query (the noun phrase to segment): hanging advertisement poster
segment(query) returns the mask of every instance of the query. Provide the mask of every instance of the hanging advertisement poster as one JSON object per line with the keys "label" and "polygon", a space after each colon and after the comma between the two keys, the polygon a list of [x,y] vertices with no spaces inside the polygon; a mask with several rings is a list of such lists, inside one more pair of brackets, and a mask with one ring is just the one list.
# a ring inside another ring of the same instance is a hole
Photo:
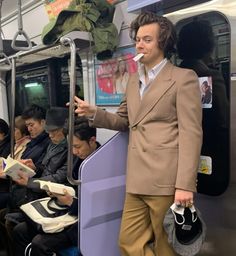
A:
{"label": "hanging advertisement poster", "polygon": [[205,108],[212,108],[212,77],[199,77],[199,84],[201,93],[201,97],[202,107]]}
{"label": "hanging advertisement poster", "polygon": [[96,95],[96,105],[119,105],[123,96],[125,92],[129,77],[133,73],[137,72],[137,65],[133,58],[135,55],[135,47],[130,47],[128,48],[123,48],[116,51],[111,59],[100,61],[96,59],[95,61]]}
{"label": "hanging advertisement poster", "polygon": [[201,155],[200,158],[200,160],[198,172],[203,174],[210,175],[212,174],[212,158],[208,156],[205,156]]}
{"label": "hanging advertisement poster", "polygon": [[45,8],[47,13],[50,20],[55,19],[61,11],[69,7],[69,5],[74,1],[72,0],[45,0],[44,3]]}

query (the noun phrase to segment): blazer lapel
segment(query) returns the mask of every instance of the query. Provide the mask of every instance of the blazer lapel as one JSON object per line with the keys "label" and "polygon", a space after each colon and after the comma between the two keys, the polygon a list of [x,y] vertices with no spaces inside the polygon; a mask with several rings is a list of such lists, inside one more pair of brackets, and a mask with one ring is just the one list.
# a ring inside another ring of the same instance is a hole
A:
{"label": "blazer lapel", "polygon": [[141,108],[140,107],[141,101],[139,87],[139,78],[138,74],[133,74],[130,79],[129,84],[129,90],[128,94],[129,94],[128,100],[129,110],[129,122],[132,123],[134,119],[137,114],[137,109]]}
{"label": "blazer lapel", "polygon": [[149,88],[145,91],[142,99],[140,103],[140,104],[135,107],[137,111],[134,120],[131,125],[134,126],[144,118],[158,102],[166,92],[169,88],[173,86],[174,82],[171,77],[171,73],[173,66],[172,64],[168,62],[157,76],[149,86]]}

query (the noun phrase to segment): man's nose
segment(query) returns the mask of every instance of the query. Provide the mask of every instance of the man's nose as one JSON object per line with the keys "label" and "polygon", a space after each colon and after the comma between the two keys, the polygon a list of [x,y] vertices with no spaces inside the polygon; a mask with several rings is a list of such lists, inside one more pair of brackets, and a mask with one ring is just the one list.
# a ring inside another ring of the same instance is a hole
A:
{"label": "man's nose", "polygon": [[143,46],[143,40],[141,39],[138,41],[136,41],[136,48],[143,48],[144,44]]}
{"label": "man's nose", "polygon": [[73,154],[75,155],[79,155],[79,150],[77,149],[73,149]]}

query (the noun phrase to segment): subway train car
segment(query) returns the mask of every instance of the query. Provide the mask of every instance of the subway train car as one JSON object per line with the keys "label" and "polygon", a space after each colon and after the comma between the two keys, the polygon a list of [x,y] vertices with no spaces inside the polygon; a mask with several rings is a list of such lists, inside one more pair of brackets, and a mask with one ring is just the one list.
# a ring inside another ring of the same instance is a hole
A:
{"label": "subway train car", "polygon": [[[203,128],[204,135],[198,177],[195,204],[200,210],[207,226],[207,237],[198,256],[236,256],[236,218],[236,207],[234,203],[236,199],[236,138],[236,0],[143,0],[111,1],[115,7],[113,22],[119,31],[119,43],[111,58],[101,59],[93,50],[94,43],[90,34],[73,31],[64,35],[55,43],[47,45],[42,44],[41,33],[53,15],[57,15],[53,1],[27,0],[18,1],[18,10],[15,0],[1,1],[1,28],[3,32],[1,38],[2,44],[0,64],[0,117],[12,123],[13,117],[21,113],[28,104],[35,103],[47,108],[51,106],[64,106],[76,94],[88,101],[112,112],[116,110],[124,93],[126,81],[119,80],[119,70],[123,69],[129,74],[138,69],[132,59],[135,55],[134,45],[129,36],[129,23],[142,11],[151,11],[169,18],[175,25],[178,37],[177,52],[171,59],[176,65],[193,69],[199,77],[199,88],[202,92]],[[101,150],[86,160],[79,171],[79,181],[73,181],[81,187],[81,196],[79,234],[78,246],[83,256],[120,256],[117,241],[125,189],[125,169],[127,146],[127,134],[118,133],[104,129],[98,129],[98,140],[102,145]],[[95,166],[100,170],[94,175],[93,170]],[[23,29],[24,35],[17,33]],[[12,40],[17,46],[12,48]]]}

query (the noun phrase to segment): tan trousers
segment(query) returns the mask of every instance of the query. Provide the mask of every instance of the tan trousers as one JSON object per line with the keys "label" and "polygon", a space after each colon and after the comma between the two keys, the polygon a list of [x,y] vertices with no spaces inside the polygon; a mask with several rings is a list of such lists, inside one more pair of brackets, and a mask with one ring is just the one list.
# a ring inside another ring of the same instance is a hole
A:
{"label": "tan trousers", "polygon": [[125,201],[120,233],[119,244],[122,256],[174,256],[176,255],[172,248],[169,244],[167,240],[167,236],[165,232],[163,227],[163,223],[164,217],[166,212],[173,202],[174,198],[173,196],[155,196],[141,195],[126,193],[126,197]]}

